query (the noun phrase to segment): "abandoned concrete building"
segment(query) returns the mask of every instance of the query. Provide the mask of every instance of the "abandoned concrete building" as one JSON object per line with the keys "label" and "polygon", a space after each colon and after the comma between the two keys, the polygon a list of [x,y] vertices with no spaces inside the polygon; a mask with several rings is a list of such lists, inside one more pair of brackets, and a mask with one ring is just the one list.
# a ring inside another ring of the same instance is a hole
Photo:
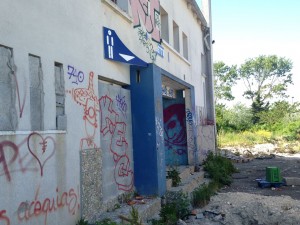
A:
{"label": "abandoned concrete building", "polygon": [[47,224],[51,225],[62,224],[73,225],[83,216],[88,218],[98,211],[104,211],[117,201],[120,195],[134,191],[140,194],[162,196],[166,191],[166,167],[174,165],[195,165],[200,162],[208,151],[215,149],[215,129],[212,70],[210,0],[203,0],[199,7],[195,0],[54,0],[36,1],[0,0],[0,225],[28,224],[35,225]]}

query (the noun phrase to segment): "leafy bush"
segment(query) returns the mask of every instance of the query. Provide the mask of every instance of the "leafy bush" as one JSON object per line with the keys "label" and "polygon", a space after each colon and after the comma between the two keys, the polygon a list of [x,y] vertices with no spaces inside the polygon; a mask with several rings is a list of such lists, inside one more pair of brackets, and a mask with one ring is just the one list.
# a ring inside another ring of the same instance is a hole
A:
{"label": "leafy bush", "polygon": [[214,182],[210,182],[209,184],[204,184],[197,188],[192,192],[192,205],[195,207],[202,207],[208,204],[212,195],[215,194],[215,193],[218,188],[218,184]]}
{"label": "leafy bush", "polygon": [[190,202],[187,195],[181,191],[179,192],[167,192],[166,195],[166,204],[162,206],[160,213],[161,220],[155,221],[153,223],[158,225],[161,224],[171,225],[176,224],[176,223],[178,219],[182,219],[189,215],[190,213]]}
{"label": "leafy bush", "polygon": [[162,206],[160,213],[160,215],[161,219],[158,221],[158,225],[159,224],[173,225],[176,224],[178,219],[179,219],[177,215],[177,210],[176,203],[167,203],[166,205]]}
{"label": "leafy bush", "polygon": [[181,180],[180,176],[179,175],[179,171],[177,169],[173,168],[171,170],[167,171],[167,177],[168,179],[172,179],[172,185],[173,187],[177,187],[180,184]]}
{"label": "leafy bush", "polygon": [[219,185],[217,186],[227,185],[231,184],[232,180],[231,176],[233,172],[237,172],[237,170],[229,159],[226,158],[216,154],[214,154],[210,152],[205,162],[204,163],[204,169],[207,171],[209,175],[213,180],[215,182]]}
{"label": "leafy bush", "polygon": [[178,219],[182,219],[187,216],[190,212],[190,201],[187,194],[186,194],[181,191],[177,192],[167,192],[166,195],[166,203],[169,204],[174,204],[174,205],[176,209],[176,214]]}
{"label": "leafy bush", "polygon": [[135,207],[132,206],[131,208],[130,215],[130,225],[140,225],[142,224],[138,211]]}
{"label": "leafy bush", "polygon": [[77,221],[76,225],[89,225],[88,221],[83,218],[82,218],[78,221]]}
{"label": "leafy bush", "polygon": [[244,105],[240,103],[237,104],[232,107],[234,108],[227,108],[223,105],[217,105],[216,108],[216,117],[217,127],[218,131],[223,131],[227,132],[234,131],[242,131],[250,129],[253,125],[251,119],[252,118],[251,109],[248,108]]}

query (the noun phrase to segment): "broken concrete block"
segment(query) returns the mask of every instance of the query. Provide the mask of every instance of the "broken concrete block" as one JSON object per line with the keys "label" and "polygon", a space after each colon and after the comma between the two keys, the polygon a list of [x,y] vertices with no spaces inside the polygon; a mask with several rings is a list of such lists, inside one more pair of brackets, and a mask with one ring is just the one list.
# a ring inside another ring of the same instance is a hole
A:
{"label": "broken concrete block", "polygon": [[284,179],[286,183],[286,185],[290,186],[293,185],[300,185],[300,178],[296,177],[285,177]]}
{"label": "broken concrete block", "polygon": [[204,217],[203,213],[200,213],[196,215],[196,219],[203,219]]}
{"label": "broken concrete block", "polygon": [[177,225],[186,225],[188,224],[184,222],[184,221],[180,219],[177,221]]}

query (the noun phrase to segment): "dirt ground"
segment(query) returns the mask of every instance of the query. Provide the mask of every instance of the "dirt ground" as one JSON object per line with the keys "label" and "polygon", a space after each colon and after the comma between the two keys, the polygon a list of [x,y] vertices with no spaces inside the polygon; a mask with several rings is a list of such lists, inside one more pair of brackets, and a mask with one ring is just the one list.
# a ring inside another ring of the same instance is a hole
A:
{"label": "dirt ground", "polygon": [[255,157],[252,161],[241,163],[233,163],[239,169],[239,173],[233,174],[233,183],[229,186],[222,188],[219,193],[212,197],[210,203],[203,208],[196,210],[197,215],[191,217],[182,224],[197,225],[195,224],[210,225],[218,225],[222,224],[235,225],[300,225],[300,183],[297,185],[282,186],[278,188],[263,188],[259,187],[256,179],[264,179],[266,175],[266,167],[273,166],[280,168],[282,177],[295,177],[300,179],[300,155],[281,155],[269,154],[262,157]]}
{"label": "dirt ground", "polygon": [[254,194],[258,194],[268,196],[278,196],[285,195],[289,196],[294,199],[300,200],[300,185],[288,186],[282,186],[279,188],[259,188],[256,179],[260,179],[265,178],[266,174],[266,167],[272,166],[279,167],[280,171],[283,178],[288,177],[296,177],[300,179],[300,155],[284,155],[271,155],[264,157],[259,157],[249,162],[241,163],[235,163],[235,165],[239,170],[240,172],[233,175],[233,182],[230,187],[225,187],[219,191],[222,192],[244,192]]}

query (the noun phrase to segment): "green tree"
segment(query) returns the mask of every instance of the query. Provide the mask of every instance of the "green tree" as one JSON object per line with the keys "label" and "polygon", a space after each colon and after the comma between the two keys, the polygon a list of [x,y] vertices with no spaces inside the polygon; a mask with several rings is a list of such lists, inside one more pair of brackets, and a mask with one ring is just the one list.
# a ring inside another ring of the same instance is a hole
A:
{"label": "green tree", "polygon": [[274,100],[276,98],[288,97],[286,93],[288,85],[293,83],[292,80],[292,74],[290,73],[292,69],[292,64],[291,60],[280,57],[273,55],[267,56],[263,55],[256,58],[246,60],[244,64],[242,64],[239,70],[239,76],[243,81],[245,85],[246,90],[243,95],[243,96],[252,101],[252,120],[255,125],[260,122],[259,114],[264,111],[267,111],[269,108],[270,100]]}
{"label": "green tree", "polygon": [[214,73],[215,81],[214,79],[215,97],[215,101],[218,105],[220,100],[225,100],[230,101],[234,99],[234,97],[232,93],[232,86],[236,84],[237,78],[238,80],[237,68],[234,64],[234,66],[229,66],[224,63],[225,62],[219,61],[214,63]]}
{"label": "green tree", "polygon": [[[287,124],[289,121],[296,120],[292,118],[294,114],[299,113],[299,106],[300,104],[296,102],[291,104],[287,101],[283,100],[284,101],[278,101],[273,103],[270,107],[268,111],[261,112],[259,116],[262,124],[263,124],[270,128],[277,123],[282,123]],[[298,119],[299,118],[295,119],[298,120]]]}
{"label": "green tree", "polygon": [[226,108],[226,106],[221,104],[217,105],[216,110],[216,119],[218,131],[223,131],[227,132],[234,131],[243,131],[251,128],[252,126],[252,121],[251,123],[252,115],[251,110],[245,105],[240,103],[236,103],[232,108]]}

